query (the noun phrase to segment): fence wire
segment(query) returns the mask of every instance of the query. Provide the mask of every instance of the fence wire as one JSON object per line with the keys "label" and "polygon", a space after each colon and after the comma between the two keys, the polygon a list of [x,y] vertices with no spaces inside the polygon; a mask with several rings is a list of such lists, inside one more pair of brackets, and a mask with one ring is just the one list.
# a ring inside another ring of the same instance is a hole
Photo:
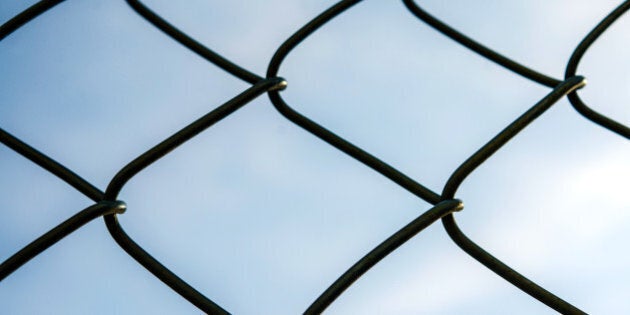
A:
{"label": "fence wire", "polygon": [[[113,177],[105,191],[99,189],[68,168],[0,128],[0,141],[9,148],[58,177],[95,202],[41,236],[0,264],[0,281],[55,243],[98,217],[103,217],[112,238],[134,259],[177,293],[204,312],[223,315],[228,312],[181,279],[149,254],[124,231],[116,216],[125,212],[126,204],[117,198],[120,191],[129,180],[150,165],[183,143],[197,135],[261,95],[267,94],[273,105],[288,120],[391,180],[410,193],[432,204],[431,208],[385,240],[353,265],[306,308],[305,314],[320,314],[361,276],[385,257],[425,228],[439,220],[452,240],[464,251],[507,281],[549,307],[563,314],[584,314],[586,313],[530,280],[490,254],[466,236],[456,223],[454,213],[463,210],[463,202],[455,198],[458,189],[467,176],[565,95],[572,105],[582,116],[624,138],[630,139],[630,128],[594,110],[579,97],[578,90],[586,84],[585,78],[576,74],[579,63],[587,50],[607,28],[630,8],[630,1],[623,2],[589,32],[575,49],[567,64],[564,78],[555,78],[538,72],[494,51],[461,33],[430,14],[412,0],[402,0],[411,14],[441,33],[480,55],[525,78],[550,88],[549,93],[474,153],[450,175],[441,193],[433,191],[381,160],[325,128],[293,108],[282,98],[282,91],[287,85],[288,80],[278,76],[279,69],[286,56],[305,39],[325,24],[355,5],[360,0],[343,0],[323,12],[298,30],[279,47],[271,59],[264,77],[250,71],[209,49],[169,23],[138,0],[125,0],[131,8],[155,27],[208,61],[251,86],[214,110],[179,131],[130,162]],[[61,2],[63,0],[42,0],[0,26],[0,41],[4,38]]]}

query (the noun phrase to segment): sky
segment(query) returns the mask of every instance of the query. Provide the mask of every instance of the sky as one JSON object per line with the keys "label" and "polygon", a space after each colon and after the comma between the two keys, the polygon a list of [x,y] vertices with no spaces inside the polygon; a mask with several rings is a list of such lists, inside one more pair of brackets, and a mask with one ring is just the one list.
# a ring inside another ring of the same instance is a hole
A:
{"label": "sky", "polygon": [[[432,206],[287,120],[276,111],[264,94],[139,173],[122,190],[119,198],[127,203],[127,212],[117,217],[127,233],[159,261],[226,310],[236,314],[294,314],[303,312],[338,276],[378,244]],[[0,127],[33,146],[103,190],[116,172],[140,154],[250,86],[204,60],[158,31],[121,1],[65,1],[0,42]],[[278,72],[289,84],[281,96],[298,111],[434,190],[439,192],[452,172],[469,156],[550,91],[471,52],[415,18],[400,1],[365,0],[325,25],[290,53]],[[630,148],[628,140],[594,124],[576,112],[565,97],[474,171],[464,182],[456,196],[466,207],[455,216],[462,230],[479,245],[521,273],[567,301],[592,314],[630,314],[627,238],[630,214],[627,200]],[[202,313],[134,261],[112,240],[102,220],[97,218],[39,255],[0,283],[0,305],[6,314],[197,314]],[[550,314],[555,312],[500,278],[456,247],[438,221],[395,251],[356,282],[327,309],[328,314]],[[580,41],[619,1],[426,1],[420,3],[430,13],[497,51],[552,77],[562,77],[566,63]],[[301,26],[336,2],[319,0],[219,1],[183,1],[145,0],[145,4],[192,37],[245,68],[263,76],[274,51]],[[93,202],[63,182],[6,147],[0,145],[0,261]],[[577,69],[589,82],[579,93],[590,106],[625,124],[630,124],[629,18],[621,17],[587,52]],[[1,0],[0,21],[4,23],[36,1]]]}

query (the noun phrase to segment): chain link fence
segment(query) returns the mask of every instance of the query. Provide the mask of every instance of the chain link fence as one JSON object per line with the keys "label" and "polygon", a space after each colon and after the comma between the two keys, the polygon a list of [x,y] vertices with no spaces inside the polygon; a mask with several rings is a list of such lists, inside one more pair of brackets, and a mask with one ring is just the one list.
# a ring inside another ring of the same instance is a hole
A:
{"label": "chain link fence", "polygon": [[[114,175],[104,191],[67,167],[7,131],[0,129],[0,139],[4,145],[63,180],[78,192],[93,200],[94,204],[78,212],[6,259],[0,266],[0,280],[4,280],[16,270],[63,238],[73,233],[92,220],[102,217],[111,236],[126,253],[174,291],[204,312],[220,315],[228,311],[174,273],[125,232],[118,217],[126,211],[127,206],[119,197],[120,192],[132,178],[185,142],[204,132],[212,132],[211,127],[265,93],[277,111],[291,122],[387,178],[411,194],[432,205],[416,218],[386,239],[351,266],[306,307],[306,314],[317,314],[323,312],[359,278],[388,255],[429,226],[440,221],[450,238],[466,253],[513,285],[550,308],[564,314],[585,314],[582,310],[536,283],[493,256],[467,236],[454,220],[458,212],[464,210],[464,202],[457,198],[457,191],[466,178],[496,152],[560,100],[566,96],[576,111],[586,119],[610,131],[610,137],[623,137],[630,140],[630,128],[619,122],[595,110],[579,97],[579,89],[585,86],[587,80],[578,74],[578,65],[590,46],[620,17],[630,8],[630,1],[624,2],[608,15],[585,36],[568,60],[564,77],[554,77],[536,71],[507,57],[472,39],[433,16],[412,0],[402,0],[410,14],[456,42],[512,72],[549,89],[547,94],[470,156],[449,175],[441,191],[435,191],[336,133],[325,128],[307,115],[299,111],[283,98],[283,90],[291,84],[291,77],[282,78],[280,68],[287,56],[306,39],[328,22],[350,10],[360,1],[341,1],[326,10],[299,29],[277,48],[264,75],[255,73],[208,48],[171,24],[140,1],[126,0],[133,10],[156,28],[207,61],[219,67],[232,76],[249,84],[248,88],[210,112],[170,136],[134,159]],[[44,0],[37,3],[0,26],[0,41],[63,1]]]}

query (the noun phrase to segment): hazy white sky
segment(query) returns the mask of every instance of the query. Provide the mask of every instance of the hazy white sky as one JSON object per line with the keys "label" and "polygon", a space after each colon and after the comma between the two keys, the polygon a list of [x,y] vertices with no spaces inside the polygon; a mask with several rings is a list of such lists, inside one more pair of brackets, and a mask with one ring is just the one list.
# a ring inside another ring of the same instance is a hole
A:
{"label": "hazy white sky", "polygon": [[[118,218],[129,235],[166,266],[228,311],[238,314],[299,314],[344,271],[375,246],[431,206],[283,118],[263,95],[163,158],[132,179],[119,194],[129,210]],[[131,10],[124,1],[66,1],[0,42],[0,126],[75,171],[102,190],[120,168],[152,146],[247,88],[247,84],[222,71],[168,38]],[[493,136],[550,91],[472,53],[415,18],[399,1],[365,0],[322,28],[297,47],[281,66],[280,73],[290,83],[282,97],[302,113],[438,192],[455,168]],[[630,216],[627,200],[630,142],[582,118],[564,98],[469,176],[457,194],[467,207],[455,216],[463,231],[488,251],[534,281],[591,314],[629,314],[628,253],[626,242]],[[0,306],[8,314],[77,314],[200,313],[117,247],[99,218],[53,246],[0,283]],[[407,243],[362,277],[327,310],[332,314],[554,314],[552,310],[513,287],[460,250],[437,222]],[[615,1],[458,1],[421,1],[426,10],[492,48],[553,77],[560,77],[575,46],[619,2]],[[145,0],[147,5],[202,43],[261,76],[276,48],[300,27],[335,1],[185,1]],[[92,202],[58,179],[5,147],[0,145],[0,261],[88,205]],[[590,83],[580,93],[586,102],[619,121],[630,124],[629,20],[623,16],[586,54],[578,70]],[[5,22],[35,1],[1,0],[0,21]]]}

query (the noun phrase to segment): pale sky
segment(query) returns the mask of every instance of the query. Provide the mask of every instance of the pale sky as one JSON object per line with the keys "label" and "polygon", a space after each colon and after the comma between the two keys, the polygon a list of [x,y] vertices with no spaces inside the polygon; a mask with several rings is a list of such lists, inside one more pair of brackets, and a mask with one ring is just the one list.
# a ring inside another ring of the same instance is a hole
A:
{"label": "pale sky", "polygon": [[[263,95],[138,174],[123,189],[119,197],[129,208],[118,219],[127,233],[157,259],[220,306],[235,314],[295,314],[303,312],[338,276],[378,244],[432,206],[285,119]],[[0,127],[47,154],[103,190],[116,172],[137,156],[250,86],[178,45],[135,13],[124,1],[69,1],[62,3],[0,42]],[[323,27],[290,53],[278,72],[289,84],[282,96],[295,109],[439,193],[451,173],[469,156],[551,90],[516,75],[467,50],[414,17],[399,1],[365,0]],[[590,314],[630,314],[628,231],[630,215],[627,199],[630,174],[630,141],[586,120],[563,98],[464,180],[456,197],[464,201],[465,209],[455,215],[461,228],[471,239],[522,274]],[[0,283],[0,307],[6,314],[197,314],[202,313],[134,261],[111,238],[100,218],[78,230],[23,266]],[[551,314],[555,312],[500,278],[456,247],[438,221],[397,250],[357,281],[326,311],[330,314]],[[419,3],[432,14],[495,50],[550,76],[561,78],[572,51],[589,31],[617,5],[619,1],[427,1]],[[153,10],[208,47],[262,77],[278,45],[335,1],[201,1],[145,0]],[[0,145],[0,261],[93,202],[72,188],[6,147]],[[629,18],[621,17],[586,54],[577,71],[589,81],[580,94],[589,105],[623,123],[630,124],[630,45]],[[36,1],[1,0],[0,19],[3,23]]]}

